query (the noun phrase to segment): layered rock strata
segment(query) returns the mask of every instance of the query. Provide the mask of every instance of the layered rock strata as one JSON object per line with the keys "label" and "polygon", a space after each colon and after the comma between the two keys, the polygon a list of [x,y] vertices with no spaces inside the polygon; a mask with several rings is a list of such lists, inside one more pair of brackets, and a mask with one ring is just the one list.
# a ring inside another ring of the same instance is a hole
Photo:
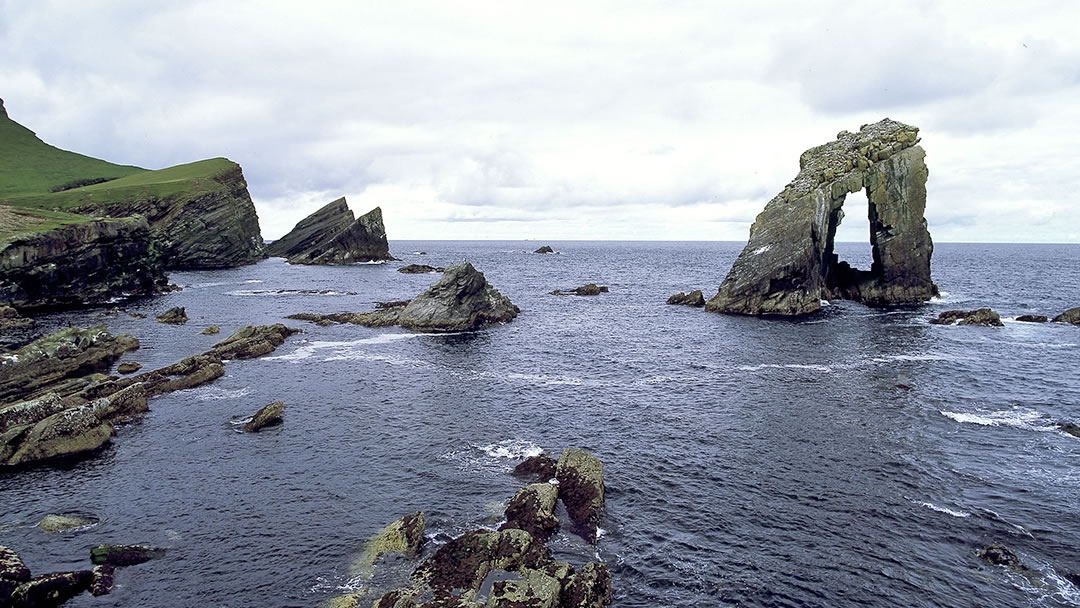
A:
{"label": "layered rock strata", "polygon": [[[751,227],[750,238],[715,295],[706,305],[706,310],[723,313],[798,315],[818,311],[824,298],[847,298],[878,307],[924,302],[938,293],[929,273],[933,247],[925,218],[927,170],[917,128],[888,119],[876,123],[863,126],[857,134],[842,131],[835,141],[809,149],[800,156],[800,173],[766,205]],[[842,205],[847,194],[865,189],[868,201],[873,263],[869,270],[853,269],[834,254],[834,236],[843,216]]]}
{"label": "layered rock strata", "polygon": [[298,223],[293,230],[267,247],[271,256],[285,257],[290,264],[345,264],[395,259],[390,254],[381,209],[377,207],[359,218],[355,218],[343,197],[330,203]]}

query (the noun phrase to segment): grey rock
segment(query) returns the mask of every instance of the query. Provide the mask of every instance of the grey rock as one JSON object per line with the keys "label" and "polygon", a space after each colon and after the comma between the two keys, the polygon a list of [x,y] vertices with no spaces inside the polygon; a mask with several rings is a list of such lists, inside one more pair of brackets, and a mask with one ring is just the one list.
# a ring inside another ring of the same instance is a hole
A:
{"label": "grey rock", "polygon": [[541,247],[534,251],[534,253],[539,254],[552,254],[556,252],[549,246],[546,245]]}
{"label": "grey rock", "polygon": [[[856,300],[876,307],[923,302],[939,293],[930,276],[930,259],[933,247],[924,217],[928,171],[924,162],[925,152],[918,145],[918,128],[887,119],[863,127],[857,135],[843,131],[836,140],[802,153],[799,174],[765,206],[751,227],[750,240],[733,265],[715,296],[706,304],[706,310],[723,313],[798,315],[818,311],[823,299],[839,297]],[[843,216],[842,207],[846,194],[865,189],[869,203],[873,265],[867,272],[853,269],[833,253],[835,231]]]}
{"label": "grey rock", "polygon": [[550,295],[566,295],[589,296],[595,296],[609,292],[609,288],[606,286],[599,286],[593,282],[589,284],[568,290],[555,289]]}
{"label": "grey rock", "polygon": [[379,206],[356,220],[343,197],[330,203],[298,223],[295,228],[283,237],[270,244],[268,248],[270,255],[286,258],[290,264],[344,264],[395,259],[390,255],[381,210]]}
{"label": "grey rock", "polygon": [[1080,325],[1080,307],[1074,307],[1053,318],[1053,322],[1060,322],[1069,323],[1075,325]]}
{"label": "grey rock", "polygon": [[428,265],[416,264],[410,264],[405,266],[398,268],[398,272],[408,274],[440,273],[445,272],[446,268],[442,267],[433,267]]}
{"label": "grey rock", "polygon": [[45,516],[38,524],[38,528],[43,531],[51,533],[61,532],[74,529],[81,528],[95,524],[98,520],[93,518],[77,515],[54,514]]}
{"label": "grey rock", "polygon": [[681,292],[677,294],[670,296],[666,302],[669,305],[682,305],[696,307],[703,307],[706,303],[703,294],[701,290],[695,290],[688,293]]}
{"label": "grey rock", "polygon": [[113,427],[99,418],[92,404],[63,410],[36,423],[22,439],[18,447],[2,464],[14,466],[93,451],[107,443],[114,431]]}

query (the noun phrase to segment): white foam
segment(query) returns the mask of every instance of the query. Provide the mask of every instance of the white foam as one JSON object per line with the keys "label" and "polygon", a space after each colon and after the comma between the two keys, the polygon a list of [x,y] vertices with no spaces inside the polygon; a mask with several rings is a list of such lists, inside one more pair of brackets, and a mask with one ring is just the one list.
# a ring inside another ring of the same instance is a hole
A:
{"label": "white foam", "polygon": [[246,297],[269,296],[286,296],[291,295],[314,296],[344,296],[359,295],[354,292],[341,292],[330,290],[262,290],[240,289],[227,292],[225,295]]}
{"label": "white foam", "polygon": [[915,504],[929,508],[935,511],[953,516],[959,518],[967,518],[971,516],[971,513],[961,511],[939,506],[929,502],[918,502]]}
{"label": "white foam", "polygon": [[480,450],[489,456],[495,458],[504,458],[516,460],[523,460],[527,458],[539,455],[544,451],[534,443],[526,440],[514,439],[509,439],[500,441],[500,442],[479,447]]}
{"label": "white foam", "polygon": [[941,410],[941,414],[957,422],[993,427],[1002,426],[1042,432],[1054,431],[1058,428],[1044,415],[1035,410],[1027,408],[1014,408],[1009,410],[987,411],[980,411],[973,413],[954,412]]}
{"label": "white foam", "polygon": [[245,280],[244,283],[264,283],[264,281],[262,280],[255,279],[251,279],[249,280]]}
{"label": "white foam", "polygon": [[739,371],[759,371],[763,369],[795,369],[817,371],[828,373],[834,371],[830,366],[817,364],[760,364],[752,366],[738,366]]}
{"label": "white foam", "polygon": [[530,374],[511,372],[506,375],[506,379],[524,381],[530,383],[545,385],[562,385],[579,386],[583,384],[583,380],[579,377],[560,375]]}
{"label": "white foam", "polygon": [[201,401],[224,400],[241,398],[251,393],[250,386],[232,390],[212,386],[200,388],[194,390],[195,400]]}
{"label": "white foam", "polygon": [[383,333],[372,337],[351,341],[314,341],[304,345],[292,352],[287,354],[261,358],[265,360],[292,361],[303,360],[314,356],[317,351],[327,349],[340,349],[335,355],[327,357],[324,361],[339,360],[354,358],[362,358],[360,353],[355,353],[356,357],[350,356],[353,354],[349,349],[357,346],[390,343],[405,339],[417,337],[424,334],[402,333]]}
{"label": "white foam", "polygon": [[381,265],[386,263],[386,261],[384,260],[372,260],[374,261],[358,262],[355,264],[366,265]]}
{"label": "white foam", "polygon": [[960,357],[951,355],[937,354],[901,354],[897,355],[890,355],[879,357],[875,357],[870,360],[876,363],[888,363],[896,361],[966,361],[978,360],[970,357]]}

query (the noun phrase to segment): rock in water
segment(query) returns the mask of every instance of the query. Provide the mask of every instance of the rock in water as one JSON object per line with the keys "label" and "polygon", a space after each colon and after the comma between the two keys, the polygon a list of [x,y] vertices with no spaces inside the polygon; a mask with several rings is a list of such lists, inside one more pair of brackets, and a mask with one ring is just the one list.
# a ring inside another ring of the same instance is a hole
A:
{"label": "rock in water", "polygon": [[160,315],[156,316],[156,321],[168,324],[184,324],[189,320],[184,307],[175,307],[169,309]]}
{"label": "rock in water", "polygon": [[30,580],[31,572],[15,551],[5,546],[0,545],[0,606],[8,606],[7,602],[11,595],[19,585]]}
{"label": "rock in water", "polygon": [[546,245],[541,247],[534,251],[534,253],[541,254],[551,254],[555,253],[553,249],[549,246]]}
{"label": "rock in water", "polygon": [[11,607],[39,607],[43,608],[59,606],[68,600],[90,589],[94,577],[90,570],[54,573],[37,576],[16,588],[9,601]]}
{"label": "rock in water", "polygon": [[998,313],[994,312],[989,308],[983,308],[970,311],[955,310],[947,311],[940,313],[938,317],[929,321],[931,324],[944,325],[950,325],[954,323],[958,325],[976,325],[1001,327],[1003,324]]}
{"label": "rock in water", "polygon": [[559,482],[559,497],[563,500],[568,512],[580,535],[590,543],[595,543],[597,539],[597,532],[605,507],[603,472],[603,463],[587,451],[577,448],[567,448],[558,461],[556,476]]}
{"label": "rock in water", "polygon": [[407,558],[415,558],[419,553],[424,540],[425,518],[423,511],[402,517],[389,524],[366,543],[363,555],[353,563],[352,570],[367,576],[371,575],[374,564],[379,557],[388,553],[400,553]]}
{"label": "rock in water", "polygon": [[[858,134],[842,131],[835,141],[808,150],[800,156],[800,174],[766,205],[751,227],[750,240],[733,265],[715,296],[706,304],[706,310],[725,313],[799,315],[819,310],[822,299],[833,297],[853,299],[876,307],[923,302],[939,293],[930,276],[930,262],[933,246],[924,217],[928,171],[924,162],[925,152],[918,144],[918,129],[886,118],[878,123],[863,126]],[[867,192],[873,261],[870,271],[854,270],[833,253],[834,237],[843,215],[842,206],[846,195],[863,189]]]}
{"label": "rock in water", "polygon": [[505,511],[506,522],[498,529],[502,530],[514,528],[525,530],[538,540],[545,540],[559,528],[559,522],[553,513],[559,490],[557,486],[548,483],[531,484],[520,490],[512,497]]}
{"label": "rock in water", "polygon": [[397,269],[398,272],[408,274],[441,273],[446,271],[445,267],[433,267],[428,265],[414,264],[410,264]]}
{"label": "rock in water", "polygon": [[706,303],[701,290],[694,290],[694,291],[687,293],[680,292],[680,293],[670,296],[666,302],[668,305],[682,305],[696,307],[700,307],[705,306]]}
{"label": "rock in water", "polygon": [[1069,323],[1075,325],[1080,325],[1080,307],[1076,307],[1070,309],[1059,315],[1053,318],[1053,322],[1060,322]]}
{"label": "rock in water", "polygon": [[557,461],[544,454],[540,454],[528,458],[513,469],[512,474],[520,477],[533,478],[539,481],[547,481],[556,477]]}
{"label": "rock in water", "polygon": [[256,432],[269,425],[281,422],[281,417],[284,405],[283,401],[277,401],[265,406],[255,413],[248,422],[243,425],[244,432]]}
{"label": "rock in water", "polygon": [[566,295],[589,296],[597,296],[603,293],[608,293],[610,289],[606,286],[599,286],[596,284],[588,284],[569,290],[565,290],[557,289],[551,292],[551,295]]}
{"label": "rock in water", "polygon": [[143,367],[140,363],[132,361],[126,361],[118,365],[117,372],[121,374],[130,374],[138,371]]}
{"label": "rock in water", "polygon": [[379,206],[356,220],[343,197],[332,202],[298,223],[295,228],[283,237],[270,244],[268,248],[270,255],[286,258],[290,264],[345,264],[395,259],[390,255],[381,210]]}
{"label": "rock in water", "polygon": [[226,339],[216,344],[212,350],[208,351],[207,355],[214,355],[222,359],[248,359],[257,357],[271,352],[281,345],[287,337],[299,333],[300,330],[286,327],[282,323],[272,325],[246,326],[237,330]]}
{"label": "rock in water", "polygon": [[220,327],[217,325],[211,325],[199,332],[203,335],[217,335],[220,331]]}
{"label": "rock in water", "polygon": [[4,305],[0,305],[0,330],[7,330],[21,328],[34,324],[34,320],[22,317],[15,309],[10,306]]}
{"label": "rock in water", "polygon": [[1049,321],[1049,317],[1042,315],[1021,315],[1016,318],[1016,321],[1020,322],[1039,323],[1044,323]]}
{"label": "rock in water", "polygon": [[1060,430],[1075,437],[1080,438],[1080,426],[1074,423],[1068,422],[1061,422],[1056,425]]}
{"label": "rock in water", "polygon": [[39,523],[37,527],[43,531],[52,533],[81,528],[95,524],[98,520],[75,515],[46,515]]}
{"label": "rock in water", "polygon": [[109,565],[117,567],[133,566],[163,556],[167,549],[145,545],[113,545],[103,544],[91,548],[91,562],[96,565]]}
{"label": "rock in water", "polygon": [[560,606],[566,608],[599,608],[610,606],[612,589],[612,575],[605,564],[593,562],[589,562],[582,566],[581,571],[571,577],[562,590]]}

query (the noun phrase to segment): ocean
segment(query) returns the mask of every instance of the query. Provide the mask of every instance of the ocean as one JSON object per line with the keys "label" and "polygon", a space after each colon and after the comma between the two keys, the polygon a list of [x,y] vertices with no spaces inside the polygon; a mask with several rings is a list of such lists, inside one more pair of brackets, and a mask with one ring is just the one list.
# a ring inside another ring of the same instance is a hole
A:
{"label": "ocean", "polygon": [[[918,307],[883,311],[840,300],[803,319],[768,319],[720,315],[664,303],[670,294],[699,288],[712,297],[744,243],[725,242],[391,241],[395,263],[328,267],[292,266],[277,258],[233,270],[170,273],[184,291],[120,306],[115,316],[98,309],[43,316],[35,332],[97,323],[139,337],[143,348],[124,357],[152,370],[204,350],[242,325],[281,322],[305,330],[265,358],[227,363],[226,376],[208,385],[155,398],[146,417],[120,427],[110,447],[91,459],[0,474],[0,543],[16,550],[35,573],[87,568],[89,547],[101,543],[144,543],[168,547],[166,557],[120,571],[112,596],[73,598],[67,606],[316,606],[335,594],[395,587],[413,564],[400,559],[382,565],[371,580],[349,570],[367,538],[394,519],[417,510],[427,513],[427,553],[453,535],[499,522],[505,501],[523,484],[508,471],[528,455],[582,446],[604,461],[608,509],[595,547],[563,529],[548,543],[556,557],[577,564],[600,559],[612,569],[615,607],[702,606],[1078,606],[1080,591],[1065,577],[1080,570],[1080,440],[1056,429],[1059,421],[1080,422],[1080,326],[1015,322],[1019,314],[1055,315],[1080,303],[1080,245],[944,244],[935,246],[932,271],[942,297]],[[395,272],[405,262],[446,266],[467,259],[523,311],[512,323],[471,333],[432,335],[348,325],[324,327],[283,318],[290,313],[371,310],[375,301],[410,299],[438,277]],[[943,310],[985,307],[1002,314],[1003,328],[934,326],[926,322]],[[285,401],[284,424],[253,435],[237,432],[235,422],[276,399]],[[84,530],[49,535],[33,526],[48,513],[94,514],[101,522]],[[993,543],[1006,544],[1031,568],[1025,575],[982,563],[976,551]],[[153,315],[183,305],[191,320],[181,327],[155,323]],[[840,256],[866,268],[869,245],[837,243]],[[590,282],[611,290],[595,297],[547,295]],[[558,255],[531,254],[542,244],[552,244]],[[199,335],[211,323],[223,328],[219,336]]]}

